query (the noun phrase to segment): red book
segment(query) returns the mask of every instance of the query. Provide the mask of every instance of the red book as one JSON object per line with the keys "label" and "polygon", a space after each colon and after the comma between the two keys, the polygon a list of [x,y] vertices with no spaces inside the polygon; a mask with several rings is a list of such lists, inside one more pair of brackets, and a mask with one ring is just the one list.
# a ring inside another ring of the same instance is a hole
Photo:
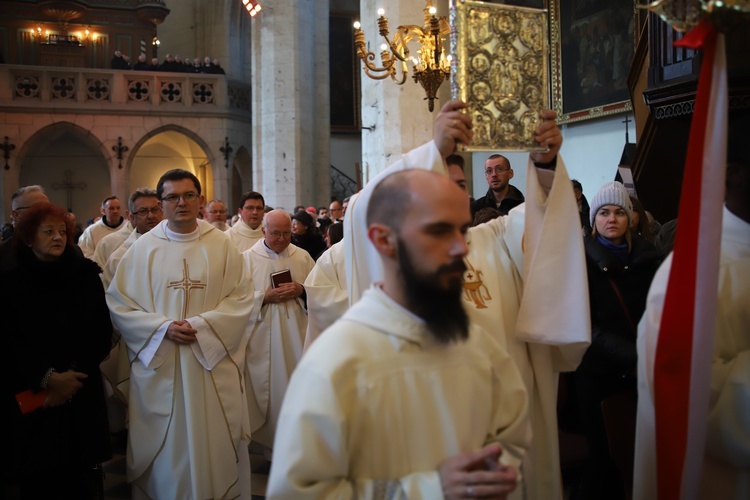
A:
{"label": "red book", "polygon": [[288,283],[292,282],[291,272],[288,268],[284,270],[275,272],[270,274],[270,277],[272,282],[273,288],[276,288],[283,283]]}
{"label": "red book", "polygon": [[20,393],[16,394],[16,400],[23,415],[34,411],[42,407],[48,394],[48,390],[43,390],[35,394],[32,390],[27,390]]}

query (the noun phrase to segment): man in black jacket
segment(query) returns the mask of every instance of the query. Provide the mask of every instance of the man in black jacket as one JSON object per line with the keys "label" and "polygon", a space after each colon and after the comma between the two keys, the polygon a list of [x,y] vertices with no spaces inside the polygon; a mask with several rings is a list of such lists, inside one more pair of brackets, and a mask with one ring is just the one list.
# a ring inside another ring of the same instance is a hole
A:
{"label": "man in black jacket", "polygon": [[513,177],[514,173],[507,158],[499,154],[493,154],[485,161],[485,175],[489,188],[485,196],[477,199],[472,203],[472,217],[482,208],[489,207],[497,209],[501,215],[507,215],[511,209],[524,202],[524,195],[516,188],[508,183]]}

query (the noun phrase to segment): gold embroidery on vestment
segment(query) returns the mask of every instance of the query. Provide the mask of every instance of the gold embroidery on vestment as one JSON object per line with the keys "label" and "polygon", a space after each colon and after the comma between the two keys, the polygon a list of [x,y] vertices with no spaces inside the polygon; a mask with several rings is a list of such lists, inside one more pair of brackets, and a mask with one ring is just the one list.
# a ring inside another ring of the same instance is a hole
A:
{"label": "gold embroidery on vestment", "polygon": [[487,308],[485,301],[493,300],[487,287],[483,283],[483,272],[480,270],[476,270],[467,258],[464,258],[468,269],[464,272],[463,279],[464,297],[466,301],[472,302],[473,301],[477,309]]}
{"label": "gold embroidery on vestment", "polygon": [[206,284],[196,280],[192,280],[189,275],[189,268],[185,258],[183,261],[183,280],[169,282],[168,288],[173,288],[184,291],[183,306],[180,319],[181,321],[185,320],[189,303],[189,299],[191,290],[205,288]]}

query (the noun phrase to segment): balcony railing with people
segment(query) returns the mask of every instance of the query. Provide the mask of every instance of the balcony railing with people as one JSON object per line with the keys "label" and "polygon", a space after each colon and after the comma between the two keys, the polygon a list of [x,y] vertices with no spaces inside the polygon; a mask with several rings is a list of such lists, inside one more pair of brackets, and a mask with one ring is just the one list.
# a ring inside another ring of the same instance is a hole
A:
{"label": "balcony railing with people", "polygon": [[189,114],[217,116],[224,113],[235,118],[250,120],[251,88],[248,84],[230,79],[222,75],[143,71],[88,69],[11,65],[0,65],[0,108],[11,113],[14,109],[33,112],[33,108],[54,108],[56,112],[108,114],[138,114],[142,112],[150,115]]}

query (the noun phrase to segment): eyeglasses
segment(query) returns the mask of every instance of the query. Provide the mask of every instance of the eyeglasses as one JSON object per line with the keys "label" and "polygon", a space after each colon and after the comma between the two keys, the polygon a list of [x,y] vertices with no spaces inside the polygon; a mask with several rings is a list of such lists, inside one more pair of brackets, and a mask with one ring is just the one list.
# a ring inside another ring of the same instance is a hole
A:
{"label": "eyeglasses", "polygon": [[185,202],[191,202],[196,200],[199,196],[199,194],[194,192],[189,192],[181,195],[177,194],[172,194],[165,196],[161,200],[174,205],[178,203],[181,197]]}
{"label": "eyeglasses", "polygon": [[492,168],[489,168],[485,169],[485,175],[491,175],[494,173],[500,174],[508,171],[512,169],[509,168],[496,167]]}
{"label": "eyeglasses", "polygon": [[272,237],[276,238],[280,238],[282,237],[286,239],[291,237],[291,231],[280,232],[275,230],[276,231],[272,231],[269,233]]}
{"label": "eyeglasses", "polygon": [[142,217],[146,217],[150,214],[155,215],[162,213],[162,209],[161,208],[157,206],[150,209],[146,208],[142,208],[135,212],[134,213],[138,216]]}
{"label": "eyeglasses", "polygon": [[227,212],[227,210],[210,210],[207,212],[214,215],[219,214],[226,214]]}

